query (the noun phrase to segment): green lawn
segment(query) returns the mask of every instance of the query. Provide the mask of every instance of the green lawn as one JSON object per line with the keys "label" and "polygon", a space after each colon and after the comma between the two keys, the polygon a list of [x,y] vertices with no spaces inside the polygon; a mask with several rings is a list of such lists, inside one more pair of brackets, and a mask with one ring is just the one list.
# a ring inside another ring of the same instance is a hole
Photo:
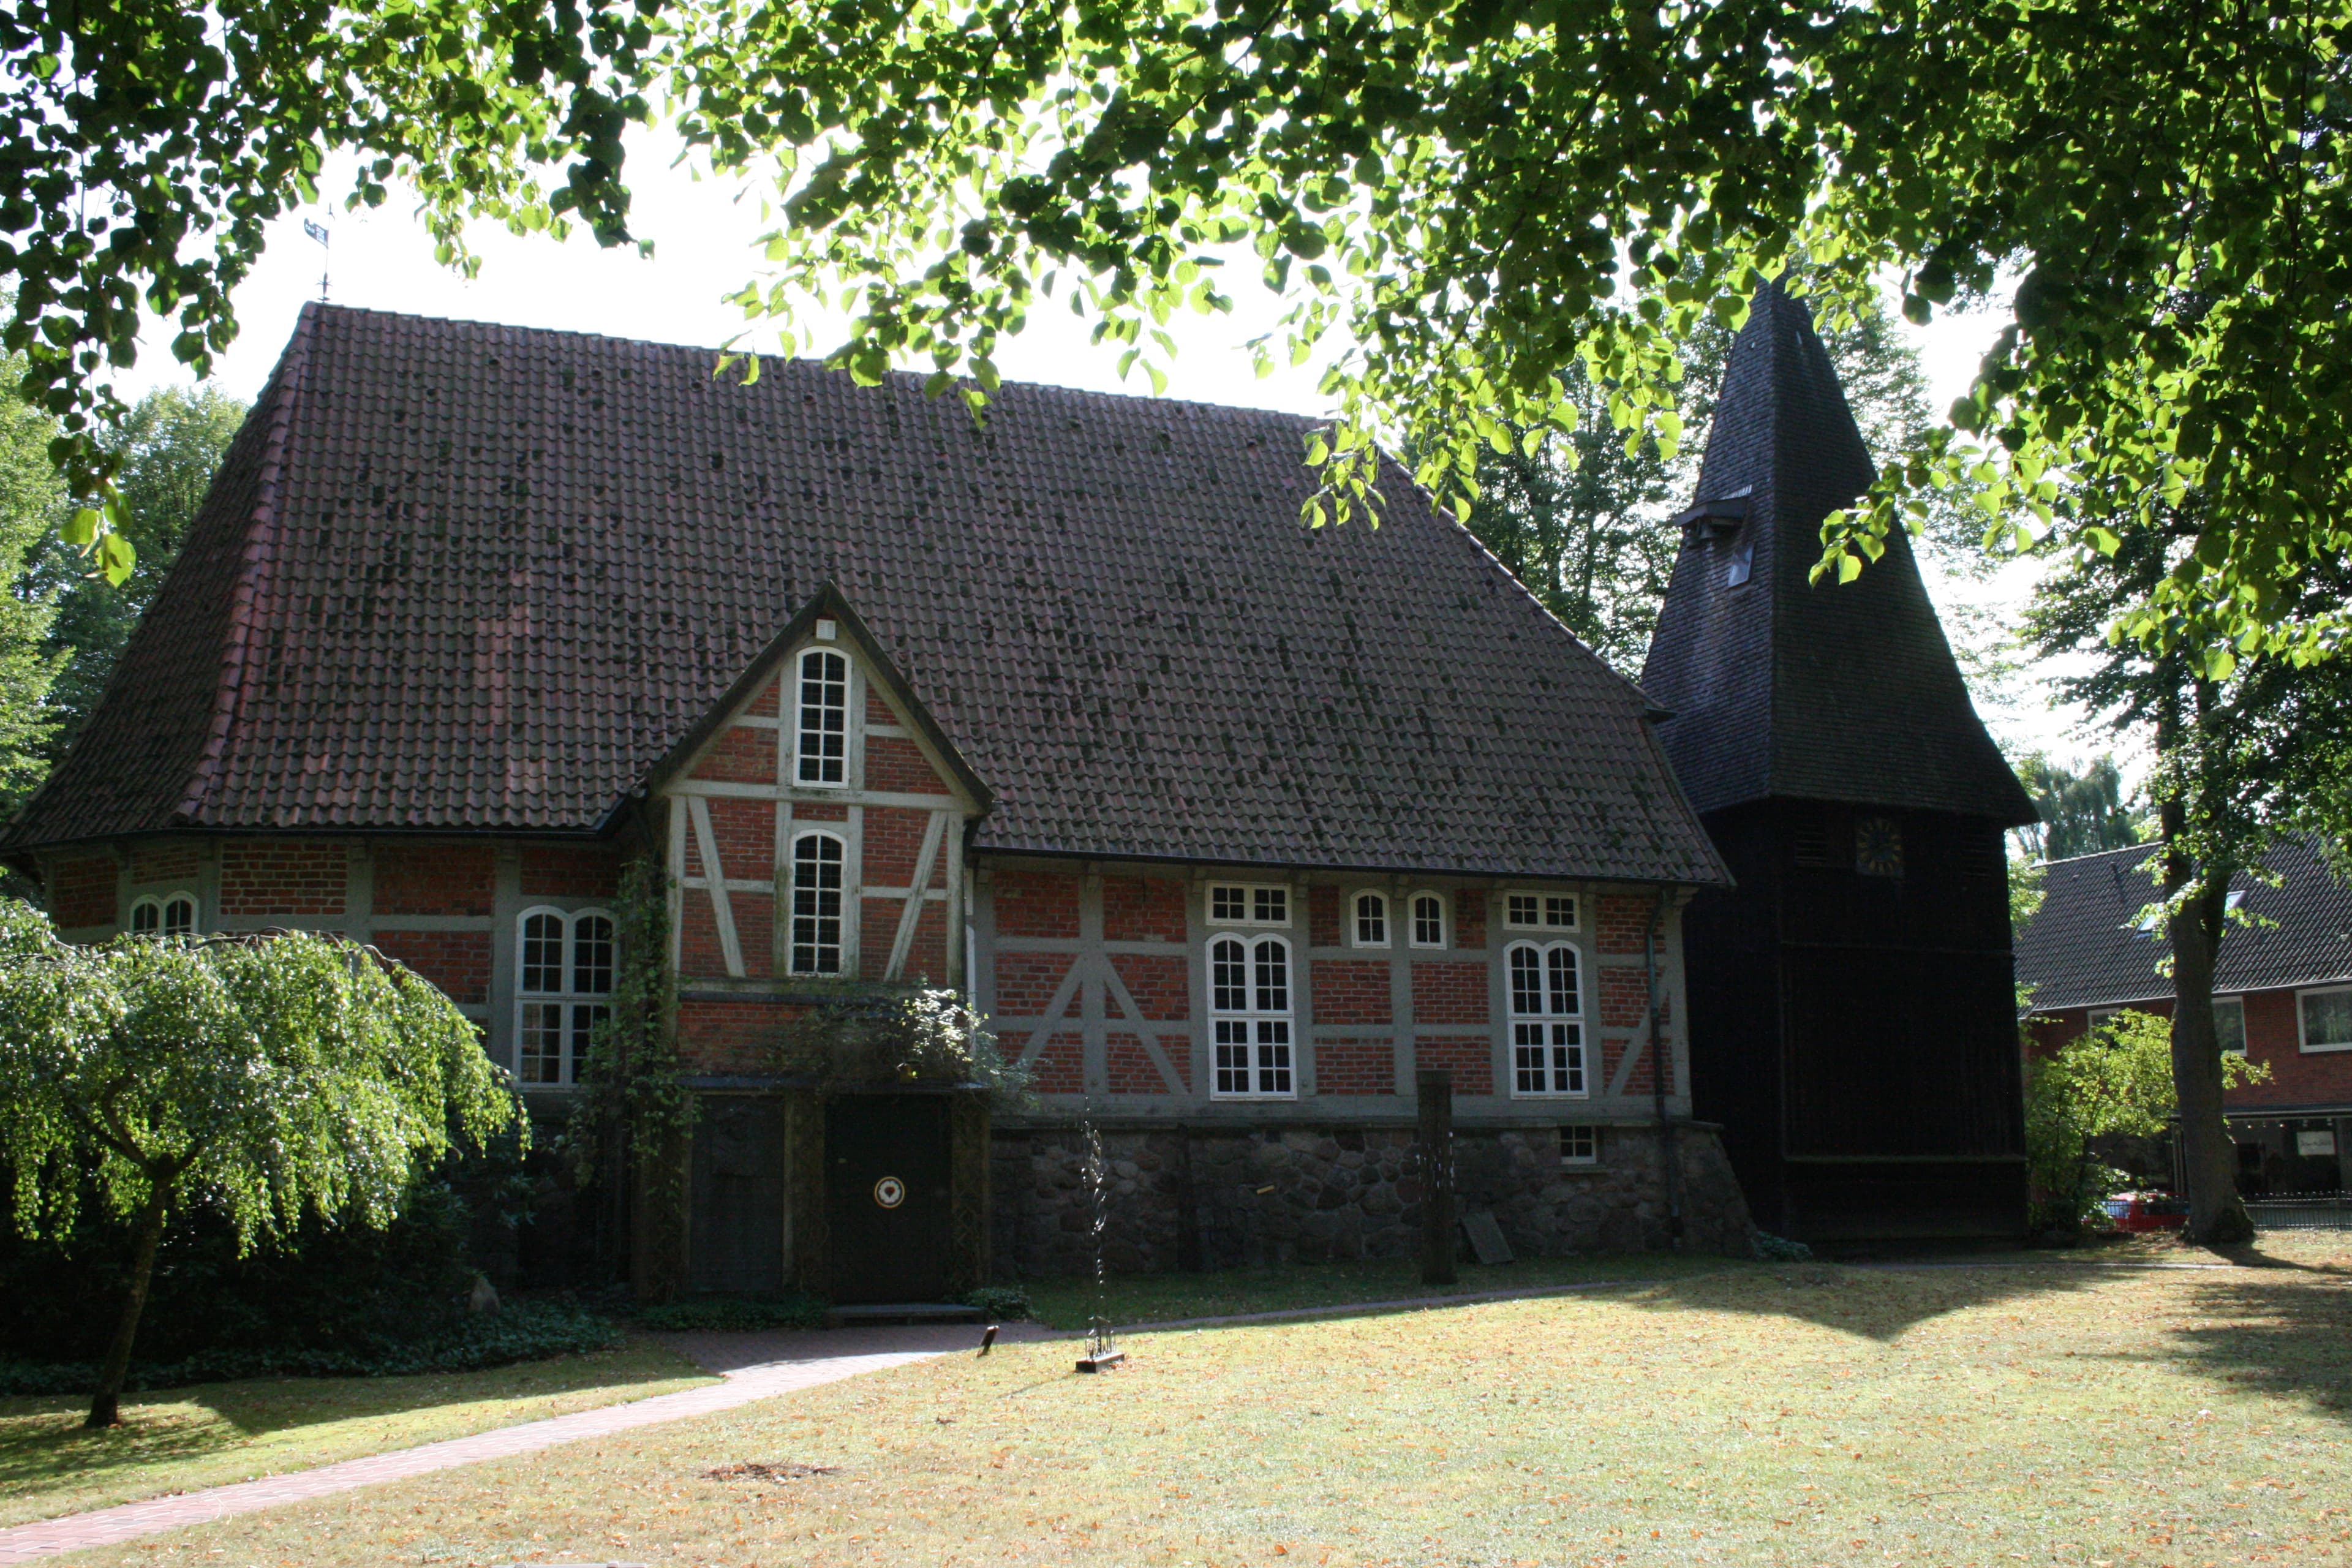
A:
{"label": "green lawn", "polygon": [[[2060,1563],[2102,1565],[2352,1563],[2352,1246],[2326,1237],[2265,1245],[2263,1267],[2206,1271],[2094,1268],[2076,1256],[1991,1268],[1742,1268],[1545,1300],[1133,1336],[1131,1365],[1103,1376],[1074,1375],[1067,1343],[1002,1346],[990,1358],[947,1357],[717,1415],[201,1528],[153,1544],[176,1561],[336,1565],[622,1560],[656,1565],[1266,1563]],[[709,1478],[743,1463],[831,1469],[793,1479]]]}
{"label": "green lawn", "polygon": [[87,1399],[0,1397],[0,1526],[315,1466],[713,1382],[684,1359],[648,1342],[633,1341],[620,1350],[466,1373],[361,1379],[269,1379],[215,1384],[124,1396],[122,1426],[100,1433],[81,1427]]}

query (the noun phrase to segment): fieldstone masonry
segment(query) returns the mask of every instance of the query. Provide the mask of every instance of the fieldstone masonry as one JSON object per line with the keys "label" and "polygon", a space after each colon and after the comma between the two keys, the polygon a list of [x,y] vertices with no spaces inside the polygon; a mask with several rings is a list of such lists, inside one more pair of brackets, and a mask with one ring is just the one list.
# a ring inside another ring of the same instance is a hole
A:
{"label": "fieldstone masonry", "polygon": [[[1108,1168],[1105,1264],[1121,1273],[1410,1256],[1418,1250],[1422,1188],[1412,1130],[1311,1126],[1255,1130],[1106,1127],[1101,1134]],[[1593,1164],[1563,1165],[1555,1126],[1459,1131],[1454,1153],[1462,1210],[1491,1210],[1514,1250],[1523,1256],[1666,1249],[1672,1244],[1667,1199],[1659,1178],[1659,1137],[1652,1126],[1601,1127]],[[999,1277],[1031,1278],[1084,1273],[1092,1268],[1084,1138],[1076,1129],[1001,1129],[993,1142],[993,1250]],[[1710,1125],[1677,1125],[1685,1248],[1746,1256],[1751,1228],[1744,1198]]]}

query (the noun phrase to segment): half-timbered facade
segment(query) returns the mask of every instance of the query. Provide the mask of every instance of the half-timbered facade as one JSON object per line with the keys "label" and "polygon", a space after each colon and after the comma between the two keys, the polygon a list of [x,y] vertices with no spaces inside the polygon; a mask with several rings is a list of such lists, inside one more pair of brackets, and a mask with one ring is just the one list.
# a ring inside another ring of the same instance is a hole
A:
{"label": "half-timbered facade", "polygon": [[[811,1289],[844,1300],[939,1294],[989,1276],[1078,1266],[1080,1122],[1100,1132],[1114,1169],[1112,1261],[1137,1268],[1408,1251],[1416,1234],[1415,1072],[1450,1070],[1461,1190],[1523,1249],[1746,1245],[1747,1216],[1711,1126],[1690,1119],[1681,908],[1725,872],[1653,737],[1648,700],[1598,662],[1397,472],[1380,528],[1301,530],[1303,423],[1253,412],[1009,385],[982,423],[903,378],[869,389],[809,364],[772,365],[750,385],[713,377],[709,352],[313,307],[222,468],[199,522],[79,746],[6,835],[68,937],[304,926],[367,940],[447,989],[548,1120],[573,1091],[619,964],[621,868],[635,859],[662,874],[679,1042],[699,1111],[684,1161],[692,1203],[656,1271],[698,1289]],[[819,1091],[779,1064],[778,1038],[815,1009],[929,985],[967,992],[1033,1079],[1027,1104],[986,1108],[972,1096]]]}

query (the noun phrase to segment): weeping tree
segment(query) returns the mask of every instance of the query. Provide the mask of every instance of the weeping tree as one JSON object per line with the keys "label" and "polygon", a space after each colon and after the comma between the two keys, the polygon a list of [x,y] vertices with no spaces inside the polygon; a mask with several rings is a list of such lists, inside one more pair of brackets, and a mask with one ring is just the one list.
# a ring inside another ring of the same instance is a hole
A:
{"label": "weeping tree", "polygon": [[394,1219],[414,1175],[462,1140],[478,1146],[519,1122],[520,1102],[505,1075],[480,1049],[473,1026],[435,986],[367,949],[310,932],[194,940],[127,937],[90,947],[64,944],[29,905],[0,903],[0,1152],[13,1179],[15,1222],[27,1237],[67,1234],[82,1202],[95,1201],[132,1227],[134,1251],[127,1294],[96,1381],[88,1426],[113,1426],[161,1239],[174,1218],[201,1205],[227,1217],[243,1249],[287,1236],[305,1218],[381,1228]]}

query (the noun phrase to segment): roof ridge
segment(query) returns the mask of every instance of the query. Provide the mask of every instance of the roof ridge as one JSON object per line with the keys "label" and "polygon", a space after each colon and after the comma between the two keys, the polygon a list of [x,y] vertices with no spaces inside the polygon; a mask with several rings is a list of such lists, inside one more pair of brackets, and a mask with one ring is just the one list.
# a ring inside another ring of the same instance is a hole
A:
{"label": "roof ridge", "polygon": [[178,821],[194,822],[217,780],[229,737],[240,711],[252,611],[261,578],[272,556],[278,495],[296,399],[305,377],[320,303],[306,302],[298,317],[295,331],[270,382],[270,428],[262,453],[254,507],[231,597],[227,629],[222,652],[222,671],[205,746],[173,815]]}
{"label": "roof ridge", "polygon": [[2136,853],[2145,854],[2156,851],[2161,847],[2158,842],[2151,840],[2134,845],[2084,853],[2080,855],[2053,859],[2045,858],[2042,864],[2045,869],[2063,866],[2073,865],[2110,856]]}
{"label": "roof ridge", "polygon": [[[625,336],[572,328],[520,325],[469,317],[441,316],[309,300],[303,311],[373,317],[534,336],[572,339],[651,350],[732,355],[843,374],[820,358],[761,353],[750,349]],[[1108,391],[1047,381],[1008,378],[1000,381],[1000,389],[1048,392],[1134,406],[1202,411],[1218,415],[1255,415],[1308,427],[1328,424],[1331,416],[1300,414],[1248,404],[1226,404],[1202,399]],[[886,380],[903,383],[921,390],[932,373],[894,369],[884,372]],[[959,379],[958,385],[975,384],[968,377]],[[298,323],[298,336],[305,328]]]}

